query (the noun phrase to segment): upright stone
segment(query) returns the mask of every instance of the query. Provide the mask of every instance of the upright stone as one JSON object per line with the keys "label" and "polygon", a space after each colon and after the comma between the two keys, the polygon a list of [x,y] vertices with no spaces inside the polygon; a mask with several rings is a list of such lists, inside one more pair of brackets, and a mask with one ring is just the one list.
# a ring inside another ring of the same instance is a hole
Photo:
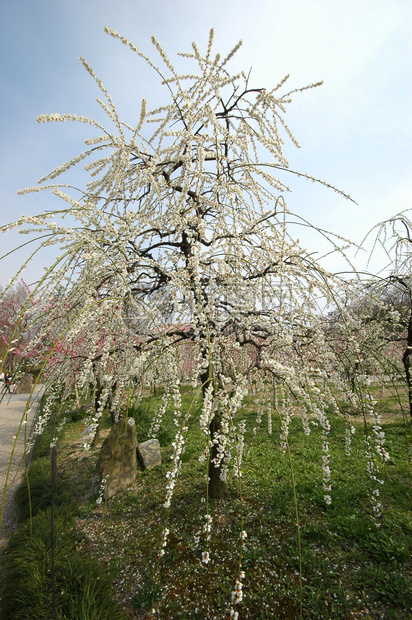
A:
{"label": "upright stone", "polygon": [[17,394],[27,394],[31,393],[33,386],[33,378],[31,374],[29,373],[25,373],[20,379],[17,384],[16,391]]}
{"label": "upright stone", "polygon": [[135,422],[133,418],[129,418],[116,423],[105,440],[102,445],[98,463],[98,470],[101,477],[107,479],[105,490],[105,497],[108,499],[118,493],[134,484],[137,476],[137,459],[136,455],[137,441]]}
{"label": "upright stone", "polygon": [[144,469],[149,469],[161,464],[160,445],[158,439],[152,439],[137,445],[137,455],[140,462]]}

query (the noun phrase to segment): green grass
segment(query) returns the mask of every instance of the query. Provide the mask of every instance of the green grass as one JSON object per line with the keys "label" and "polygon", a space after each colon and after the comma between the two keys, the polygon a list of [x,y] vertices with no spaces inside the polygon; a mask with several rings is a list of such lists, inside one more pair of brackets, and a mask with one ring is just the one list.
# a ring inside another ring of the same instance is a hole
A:
{"label": "green grass", "polygon": [[[208,509],[213,519],[211,538],[208,546],[203,529],[206,511],[206,466],[197,460],[205,441],[196,422],[200,404],[189,390],[183,394],[182,412],[191,407],[192,416],[188,420],[187,445],[170,510],[164,508],[166,473],[171,467],[172,443],[177,430],[170,407],[159,430],[163,464],[152,470],[139,472],[137,484],[104,505],[97,505],[98,481],[94,472],[99,448],[86,452],[81,450],[83,421],[67,415],[64,440],[59,445],[59,470],[65,479],[74,481],[76,511],[76,556],[90,558],[100,566],[101,575],[109,574],[118,600],[131,618],[143,618],[154,604],[159,618],[195,618],[202,620],[227,617],[242,552],[242,568],[245,572],[243,601],[237,608],[240,619],[291,619],[300,617],[301,603],[303,618],[368,618],[409,619],[412,606],[411,570],[412,532],[411,451],[411,427],[400,414],[396,418],[394,400],[381,406],[388,412],[388,422],[384,424],[390,460],[380,465],[382,516],[375,518],[371,499],[374,484],[367,472],[363,420],[352,418],[355,429],[350,457],[345,452],[344,421],[333,415],[329,432],[332,505],[325,505],[322,484],[322,436],[320,427],[311,423],[311,436],[305,437],[299,419],[292,419],[289,436],[290,457],[280,446],[278,420],[273,419],[273,433],[269,436],[265,419],[255,437],[252,432],[256,419],[253,397],[249,397],[236,418],[246,420],[247,430],[242,472],[242,489],[234,477],[230,477],[228,495],[222,500],[211,504]],[[145,398],[132,413],[135,419],[139,442],[147,440],[152,413],[161,400],[161,393],[155,398]],[[164,527],[170,530],[164,555],[157,561]],[[297,534],[295,496],[298,504],[300,543],[300,554]],[[210,563],[201,563],[202,551],[210,549]],[[247,531],[245,546],[240,545],[240,531]],[[102,425],[102,436],[111,427],[107,419]],[[290,459],[293,467],[294,485],[291,476]]]}
{"label": "green grass", "polygon": [[[33,459],[15,496],[20,523],[18,529],[11,537],[1,556],[2,580],[0,591],[0,620],[47,619],[54,617],[58,620],[125,620],[126,616],[120,605],[114,599],[109,571],[103,569],[92,556],[85,551],[80,551],[82,535],[75,523],[75,518],[79,513],[79,496],[73,480],[68,476],[69,472],[59,467],[53,498],[53,555],[51,529],[51,460],[50,456],[51,424],[49,424],[42,435],[37,439],[32,455]],[[52,583],[52,556],[54,563],[55,616],[53,616]]]}
{"label": "green grass", "polygon": [[[51,542],[50,509],[38,513],[31,522],[26,521],[11,538],[3,558],[5,569],[1,598],[1,620],[20,620],[32,618],[47,619],[52,617],[51,558]],[[125,615],[113,600],[111,594],[112,585],[107,573],[101,570],[93,559],[76,551],[79,534],[72,522],[68,521],[67,514],[62,514],[57,509],[54,519],[54,558],[56,619],[61,620],[125,620]]]}
{"label": "green grass", "polygon": [[[50,457],[44,456],[33,461],[15,495],[15,500],[18,510],[19,520],[23,521],[40,511],[48,508],[51,503],[51,468]],[[54,491],[54,505],[70,513],[76,510],[72,495],[70,481],[60,476],[57,481],[56,487]]]}

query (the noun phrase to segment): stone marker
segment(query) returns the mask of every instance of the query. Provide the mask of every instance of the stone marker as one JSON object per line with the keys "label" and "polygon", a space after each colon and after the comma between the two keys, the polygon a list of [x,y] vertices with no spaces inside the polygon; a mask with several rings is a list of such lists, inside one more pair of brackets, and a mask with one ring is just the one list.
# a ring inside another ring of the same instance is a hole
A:
{"label": "stone marker", "polygon": [[140,462],[144,469],[149,469],[161,464],[160,445],[158,439],[152,439],[137,445],[137,456]]}
{"label": "stone marker", "polygon": [[25,373],[20,379],[17,384],[16,391],[15,393],[20,394],[29,394],[32,392],[33,386],[33,378],[31,374],[29,373]]}
{"label": "stone marker", "polygon": [[134,484],[137,476],[137,460],[136,456],[137,440],[135,422],[133,418],[129,418],[116,423],[102,444],[101,450],[97,467],[102,479],[108,477],[104,495],[108,499],[126,488]]}

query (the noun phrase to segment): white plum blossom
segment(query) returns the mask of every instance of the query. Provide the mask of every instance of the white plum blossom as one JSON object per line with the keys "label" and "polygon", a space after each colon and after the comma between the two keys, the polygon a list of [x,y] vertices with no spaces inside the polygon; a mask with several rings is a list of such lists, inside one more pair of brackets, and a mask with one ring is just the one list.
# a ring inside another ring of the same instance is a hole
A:
{"label": "white plum blossom", "polygon": [[[155,72],[168,98],[155,110],[143,98],[132,124],[122,121],[107,89],[82,57],[81,62],[101,91],[97,101],[107,118],[107,126],[83,115],[54,113],[37,117],[40,123],[80,122],[90,133],[86,139],[86,150],[55,168],[24,192],[50,191],[62,207],[36,216],[23,217],[15,224],[24,232],[35,232],[44,247],[55,245],[61,253],[39,281],[23,314],[36,329],[25,352],[33,367],[41,367],[48,394],[78,398],[78,391],[93,401],[89,422],[91,433],[85,448],[90,450],[107,408],[115,423],[131,405],[138,406],[149,387],[164,389],[150,425],[149,437],[156,437],[169,410],[175,427],[163,506],[169,510],[175,492],[191,423],[199,424],[203,444],[196,456],[207,465],[207,499],[220,499],[230,481],[241,487],[248,429],[241,412],[247,397],[258,400],[254,438],[267,414],[267,431],[272,434],[272,416],[281,419],[281,445],[287,452],[291,426],[300,417],[305,434],[311,441],[311,422],[322,432],[322,478],[325,504],[332,502],[328,411],[339,412],[336,390],[345,394],[346,402],[359,403],[360,395],[349,394],[335,368],[342,368],[336,333],[342,336],[353,379],[364,389],[369,380],[360,362],[362,350],[343,307],[339,309],[340,327],[332,329],[322,310],[338,300],[337,286],[346,287],[340,277],[331,273],[294,236],[294,226],[307,220],[290,212],[285,199],[288,178],[302,177],[338,191],[327,183],[290,167],[288,150],[299,146],[284,118],[293,97],[320,83],[289,91],[286,76],[273,86],[254,85],[248,70],[231,75],[229,64],[240,43],[225,55],[212,55],[213,29],[203,56],[195,44],[178,58],[189,65],[187,69],[176,69],[157,40],[151,39],[162,62],[160,69],[142,51],[112,29],[106,28],[107,33],[125,45]],[[383,432],[370,400],[363,405],[372,415],[373,435],[367,438],[369,472],[377,490],[380,479],[372,454],[387,461]],[[56,181],[80,164],[84,166],[88,181],[80,188]],[[238,618],[235,606],[242,603],[244,572],[240,569],[231,597],[230,617]],[[202,564],[209,564],[212,519],[208,503],[202,531],[208,547],[201,555]],[[34,429],[40,435],[52,414],[52,401],[47,399]],[[348,241],[321,230],[335,251],[347,246]],[[186,410],[183,404],[184,386],[191,385],[195,394]],[[170,531],[164,528],[158,559],[164,555]],[[348,454],[352,431],[347,423],[345,441]],[[239,547],[244,548],[247,535],[242,523]],[[379,492],[373,495],[375,514],[380,512]],[[100,487],[97,503],[102,501],[105,486]]]}

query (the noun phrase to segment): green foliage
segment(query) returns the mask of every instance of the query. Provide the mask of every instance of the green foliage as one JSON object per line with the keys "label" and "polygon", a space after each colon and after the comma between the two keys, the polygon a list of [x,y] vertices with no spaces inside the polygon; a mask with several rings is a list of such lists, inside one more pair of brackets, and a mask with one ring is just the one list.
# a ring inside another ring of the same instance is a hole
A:
{"label": "green foliage", "polygon": [[[84,531],[92,540],[93,552],[103,565],[110,565],[116,573],[115,583],[131,593],[131,603],[138,614],[148,613],[154,600],[161,618],[187,618],[224,617],[230,599],[239,560],[239,533],[242,526],[248,534],[241,563],[245,573],[243,602],[238,606],[239,618],[286,619],[299,617],[301,595],[304,618],[338,618],[359,617],[408,619],[412,600],[412,591],[408,578],[412,545],[412,527],[409,510],[411,503],[410,443],[402,422],[385,423],[386,444],[393,458],[382,466],[382,488],[383,516],[376,520],[371,499],[372,489],[364,449],[364,421],[352,418],[356,431],[352,438],[351,455],[346,454],[342,433],[344,420],[331,415],[332,505],[325,505],[321,478],[322,430],[312,419],[310,442],[304,434],[299,418],[292,419],[288,436],[297,496],[301,542],[302,590],[299,585],[299,554],[293,489],[289,455],[280,447],[280,421],[273,419],[273,433],[269,435],[265,419],[252,443],[252,429],[257,425],[252,396],[238,416],[247,423],[242,474],[242,493],[233,478],[227,497],[209,507],[213,519],[210,564],[204,565],[200,560],[206,544],[202,527],[206,506],[199,501],[206,492],[205,468],[197,459],[202,443],[198,424],[190,425],[178,484],[167,519],[170,534],[160,563],[158,581],[154,580],[158,551],[167,515],[163,508],[165,479],[171,447],[163,446],[163,465],[140,476],[138,486],[108,502],[103,526],[96,538],[94,531],[100,522],[93,510],[85,519]],[[145,400],[146,415],[155,410],[159,399]],[[167,428],[173,417],[173,411],[167,410],[163,423]],[[184,410],[192,401],[185,396]],[[243,513],[243,526],[238,520]]]}
{"label": "green foliage", "polygon": [[[156,397],[143,397],[137,406],[128,408],[128,415],[134,418],[136,425],[136,430],[138,442],[140,443],[150,438],[149,434],[153,419],[154,411],[160,406],[163,390],[158,388]],[[156,435],[161,446],[167,446],[171,444],[174,439],[176,432],[176,427],[173,422],[173,408],[169,403]],[[193,390],[188,387],[182,388],[182,409],[186,410],[190,407],[192,407],[194,418],[200,407],[198,402],[193,409]],[[191,441],[189,445],[196,450]]]}
{"label": "green foliage", "polygon": [[69,415],[70,415],[70,417],[71,421],[76,422],[83,420],[90,416],[90,409],[86,408],[76,408],[71,411]]}
{"label": "green foliage", "polygon": [[133,608],[137,611],[141,610],[144,614],[144,610],[151,609],[154,603],[158,601],[161,597],[161,590],[159,584],[156,583],[154,579],[149,579],[142,584],[142,586],[135,595],[132,600],[132,604]]}
{"label": "green foliage", "polygon": [[[306,438],[298,414],[290,420],[288,440],[291,459],[280,443],[280,420],[272,418],[273,433],[269,434],[265,416],[256,435],[252,432],[257,425],[253,394],[249,396],[235,421],[245,420],[246,428],[241,490],[235,477],[230,478],[228,495],[208,508],[213,520],[209,565],[202,564],[201,557],[207,543],[203,532],[207,467],[197,459],[204,443],[197,419],[200,404],[192,391],[183,392],[181,411],[192,410],[188,425],[187,442],[175,494],[169,512],[163,508],[166,475],[173,450],[171,442],[176,430],[173,405],[167,407],[161,424],[166,438],[162,443],[162,466],[140,473],[137,485],[109,501],[104,507],[104,516],[95,501],[97,487],[85,492],[77,532],[67,514],[58,509],[56,564],[60,571],[58,591],[66,594],[59,599],[59,618],[118,618],[100,609],[112,604],[99,593],[96,581],[108,584],[105,575],[110,574],[113,591],[127,596],[138,617],[148,613],[154,603],[162,619],[225,617],[239,564],[239,535],[241,528],[247,532],[241,566],[245,573],[243,602],[238,606],[239,620],[299,618],[301,596],[304,618],[359,618],[409,620],[412,603],[412,590],[408,579],[412,550],[410,432],[400,416],[394,420],[393,402],[386,406],[385,444],[392,458],[381,465],[383,517],[375,519],[371,499],[372,488],[364,450],[364,419],[352,416],[351,422],[356,428],[349,457],[342,439],[344,420],[332,414],[328,439],[331,446],[332,505],[325,505],[322,486],[322,430],[314,418],[310,420],[311,436]],[[7,593],[26,591],[22,585],[13,586],[13,574],[23,581],[38,579],[34,599],[38,616],[47,618],[50,607],[48,548],[49,513],[41,510],[33,520],[33,550],[24,544],[5,556]],[[74,442],[84,428],[81,421],[73,422],[68,415],[64,437],[59,442],[59,473],[80,476],[75,488],[85,485],[94,471],[98,451],[78,452],[81,443]],[[143,398],[134,412],[140,441],[146,440],[152,417],[161,400],[161,395]],[[48,472],[48,458],[34,461],[29,475],[35,480]],[[297,498],[301,542],[302,590],[299,584],[300,565],[294,494]],[[171,531],[159,565],[158,554],[165,526]],[[8,610],[18,609],[23,619],[27,598],[20,603],[7,602]],[[26,537],[29,527],[28,520],[21,531]],[[26,575],[24,566],[33,566],[32,574]],[[44,515],[44,534],[38,525]],[[291,477],[291,461],[295,480],[295,492]],[[84,556],[86,550],[96,563]],[[101,615],[92,616],[96,607]]]}
{"label": "green foliage", "polygon": [[[15,495],[15,500],[18,510],[20,522],[30,517],[30,511],[33,516],[39,511],[48,509],[51,503],[51,466],[50,457],[44,456],[33,461]],[[58,475],[56,486],[54,490],[54,505],[70,513],[75,509],[73,502],[73,496],[69,481]]]}
{"label": "green foliage", "polygon": [[[37,514],[32,523],[26,522],[11,538],[4,553],[3,560],[5,572],[1,593],[2,608],[0,616],[2,620],[23,620],[31,618],[52,619],[51,560],[50,509]],[[67,521],[67,517],[57,512],[54,519],[54,560],[56,607],[56,619],[61,620],[124,620],[125,616],[111,598],[111,581],[97,566],[91,559],[78,553],[75,548],[78,533]]]}
{"label": "green foliage", "polygon": [[[136,425],[136,431],[138,442],[141,443],[149,439],[149,432],[153,418],[151,407],[154,405],[150,403],[150,399],[144,398],[137,407],[133,407],[128,410],[128,416],[134,418]],[[162,423],[157,434],[157,438],[159,441],[160,445],[165,446],[170,444],[173,440],[173,436],[171,433],[169,428]],[[160,402],[160,398],[155,400]]]}
{"label": "green foliage", "polygon": [[32,453],[32,458],[37,459],[45,457],[49,457],[50,453],[50,446],[53,437],[50,425],[47,425],[42,434],[37,437]]}
{"label": "green foliage", "polygon": [[[33,451],[33,460],[15,496],[21,523],[17,531],[10,539],[1,559],[2,573],[0,620],[20,620],[31,618],[52,618],[51,561],[51,460],[50,456],[51,424],[50,420],[42,433],[37,439]],[[86,552],[79,553],[79,542],[83,538],[75,526],[73,519],[78,509],[78,500],[66,473],[59,468],[54,494],[54,564],[57,620],[124,620],[125,616],[118,604],[113,602],[112,583],[108,571],[103,570]]]}

